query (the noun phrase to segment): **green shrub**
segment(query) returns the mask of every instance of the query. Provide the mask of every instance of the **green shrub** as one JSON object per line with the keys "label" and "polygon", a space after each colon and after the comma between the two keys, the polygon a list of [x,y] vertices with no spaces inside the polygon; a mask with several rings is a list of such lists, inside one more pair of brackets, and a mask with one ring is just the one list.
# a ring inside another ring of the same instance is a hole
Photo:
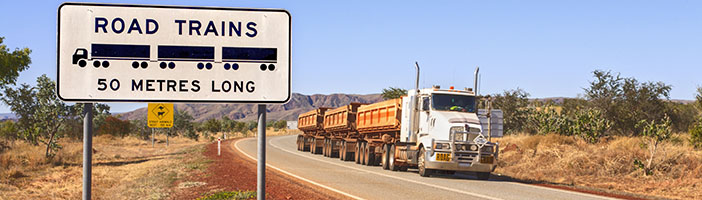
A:
{"label": "green shrub", "polygon": [[574,117],[573,122],[570,128],[573,135],[578,135],[582,138],[589,143],[597,143],[602,136],[611,128],[612,124],[609,120],[607,120],[599,110],[593,109],[585,109],[577,112]]}
{"label": "green shrub", "polygon": [[691,145],[698,149],[702,148],[702,119],[700,119],[690,127],[689,131],[690,135],[690,141]]}

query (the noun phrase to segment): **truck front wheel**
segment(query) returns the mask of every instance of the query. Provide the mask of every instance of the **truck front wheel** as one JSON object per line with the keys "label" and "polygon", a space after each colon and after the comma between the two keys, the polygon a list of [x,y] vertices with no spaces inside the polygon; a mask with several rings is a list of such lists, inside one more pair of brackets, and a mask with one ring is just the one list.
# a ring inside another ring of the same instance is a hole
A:
{"label": "truck front wheel", "polygon": [[423,147],[422,146],[419,153],[418,162],[418,167],[419,175],[423,177],[430,177],[433,171],[430,169],[426,169],[425,162],[426,164],[426,155],[425,151]]}
{"label": "truck front wheel", "polygon": [[390,144],[384,144],[383,147],[381,159],[381,163],[382,169],[387,170],[389,169],[389,161],[388,163],[389,150]]}
{"label": "truck front wheel", "polygon": [[393,171],[398,171],[400,168],[395,161],[395,155],[396,149],[395,145],[391,145],[393,144],[389,145],[389,152],[388,161],[389,169]]}

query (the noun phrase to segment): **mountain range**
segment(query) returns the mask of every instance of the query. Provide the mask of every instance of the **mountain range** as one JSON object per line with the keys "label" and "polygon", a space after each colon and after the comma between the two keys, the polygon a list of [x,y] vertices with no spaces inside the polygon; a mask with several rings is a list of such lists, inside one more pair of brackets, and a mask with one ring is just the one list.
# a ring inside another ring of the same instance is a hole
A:
{"label": "mountain range", "polygon": [[[293,93],[289,102],[282,104],[268,104],[266,117],[267,121],[280,120],[296,121],[298,115],[319,107],[329,107],[333,108],[347,105],[352,102],[369,103],[375,103],[383,100],[381,94],[369,94],[365,95],[351,94],[334,94],[324,95],[320,94],[308,95]],[[251,121],[256,120],[257,114],[257,104],[178,104],[174,104],[176,110],[180,111],[185,111],[194,117],[195,121],[203,121],[213,118],[220,118],[225,115],[231,119],[242,121]],[[121,119],[132,120],[146,118],[147,108],[140,108],[136,110],[119,114]]]}

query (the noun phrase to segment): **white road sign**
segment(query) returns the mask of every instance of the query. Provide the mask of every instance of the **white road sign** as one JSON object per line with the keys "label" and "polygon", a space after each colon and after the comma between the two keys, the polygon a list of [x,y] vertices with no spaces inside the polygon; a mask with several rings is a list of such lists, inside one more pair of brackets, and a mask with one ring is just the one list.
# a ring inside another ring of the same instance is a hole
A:
{"label": "white road sign", "polygon": [[291,39],[291,15],[284,10],[206,7],[188,7],[110,4],[64,3],[58,9],[58,55],[57,88],[59,97],[65,101],[84,102],[199,102],[203,103],[226,102],[257,103],[284,103],[290,99],[291,67],[290,53]]}

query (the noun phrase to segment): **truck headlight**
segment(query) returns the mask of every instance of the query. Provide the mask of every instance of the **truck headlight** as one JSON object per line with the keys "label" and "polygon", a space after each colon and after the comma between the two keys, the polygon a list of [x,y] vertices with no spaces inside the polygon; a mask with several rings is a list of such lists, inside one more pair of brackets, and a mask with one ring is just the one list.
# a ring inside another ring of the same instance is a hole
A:
{"label": "truck headlight", "polygon": [[434,147],[436,149],[450,149],[450,145],[446,143],[436,143]]}
{"label": "truck headlight", "polygon": [[484,146],[482,149],[483,152],[493,152],[493,147],[491,146]]}
{"label": "truck headlight", "polygon": [[478,150],[478,146],[476,145],[470,145],[470,150],[473,151],[477,151]]}

